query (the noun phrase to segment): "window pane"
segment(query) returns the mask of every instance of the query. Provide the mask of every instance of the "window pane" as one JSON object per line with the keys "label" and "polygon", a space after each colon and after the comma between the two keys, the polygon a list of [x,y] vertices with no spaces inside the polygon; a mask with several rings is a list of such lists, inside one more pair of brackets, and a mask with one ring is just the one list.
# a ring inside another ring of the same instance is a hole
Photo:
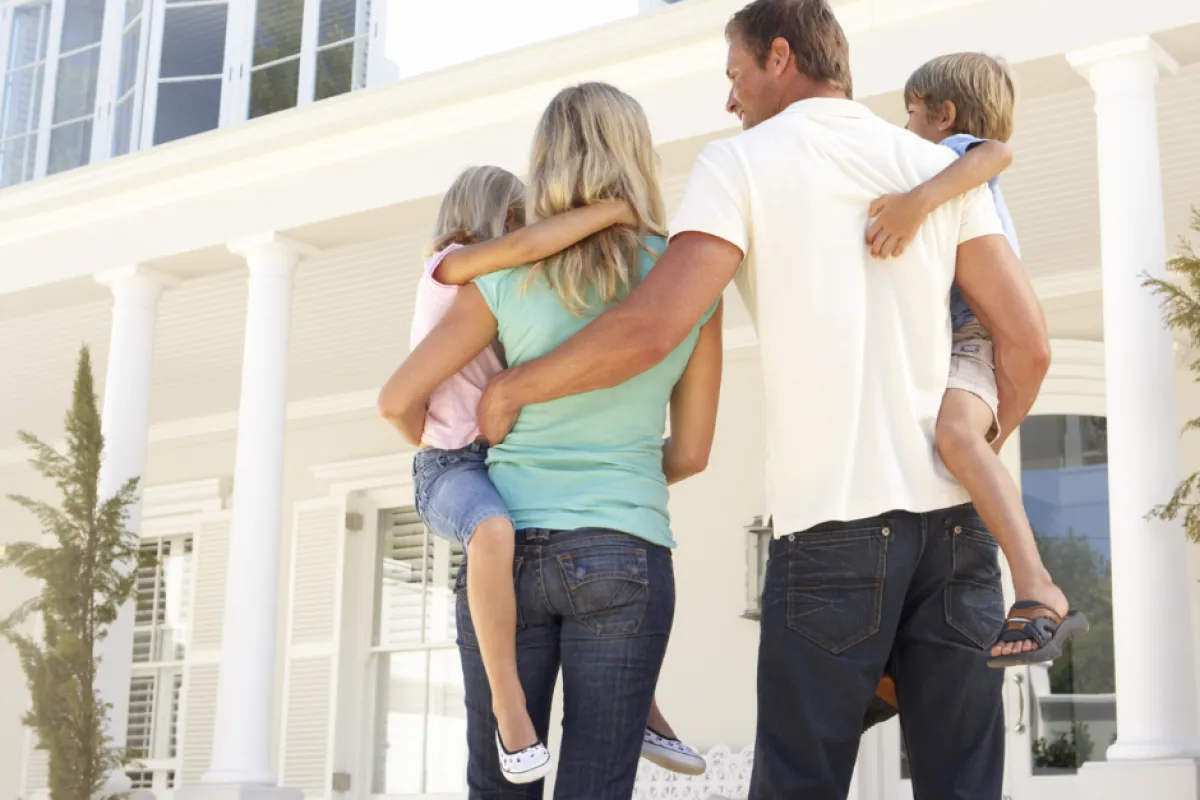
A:
{"label": "window pane", "polygon": [[54,174],[75,168],[88,163],[90,155],[93,122],[89,119],[55,128],[51,133],[47,174]]}
{"label": "window pane", "polygon": [[462,675],[458,654],[453,648],[431,651],[385,654],[380,656],[376,699],[375,748],[372,791],[376,794],[407,795],[431,793],[458,793],[463,791],[466,765],[466,725]]}
{"label": "window pane", "polygon": [[115,113],[112,151],[114,156],[124,155],[132,151],[134,138],[134,98],[132,94],[117,103]]}
{"label": "window pane", "polygon": [[19,6],[14,9],[10,39],[7,69],[11,70],[46,58],[47,53],[50,4],[46,2]]}
{"label": "window pane", "polygon": [[182,660],[185,655],[185,645],[190,615],[190,600],[192,561],[190,547],[185,548],[185,540],[177,539],[169,542],[169,549],[165,550],[162,568],[162,579],[163,595],[160,601],[162,631],[160,635],[162,643],[160,657],[165,660]]}
{"label": "window pane", "polygon": [[0,188],[18,184],[32,179],[35,165],[36,138],[32,135],[0,143]]}
{"label": "window pane", "polygon": [[56,86],[53,121],[57,123],[93,114],[100,57],[100,48],[96,47],[76,54],[60,59]]}
{"label": "window pane", "polygon": [[465,695],[460,656],[456,649],[441,649],[430,652],[428,711],[426,731],[426,779],[425,792],[433,794],[443,793],[456,794],[464,791],[467,759]]}
{"label": "window pane", "polygon": [[137,21],[123,34],[122,39],[117,88],[117,97],[120,98],[133,89],[137,76],[137,72],[140,46],[141,22]]}
{"label": "window pane", "polygon": [[219,120],[222,80],[218,78],[180,83],[160,84],[158,88],[158,98],[155,122],[154,144],[159,144],[217,128]]}
{"label": "window pane", "polygon": [[252,71],[249,117],[255,118],[296,106],[299,80],[299,58],[294,58],[285,62],[266,67],[257,68]]}
{"label": "window pane", "polygon": [[60,52],[67,52],[100,42],[103,22],[105,0],[65,0],[65,8]]}
{"label": "window pane", "polygon": [[9,74],[5,81],[4,103],[0,120],[0,139],[34,131],[37,127],[40,113],[44,71],[44,65],[39,64]]}
{"label": "window pane", "polygon": [[356,11],[360,0],[321,0],[320,5],[319,33],[318,46],[346,40],[359,34],[359,27],[356,23]]}
{"label": "window pane", "polygon": [[1031,735],[1033,765],[1037,773],[1071,772],[1088,761],[1101,761],[1117,733],[1113,639],[1106,420],[1098,417],[1060,415],[1030,417],[1021,427],[1023,501],[1045,564],[1075,608],[1087,613],[1092,633],[1068,644],[1062,657],[1049,665],[1034,666],[1030,671],[1030,690],[1033,697]]}
{"label": "window pane", "polygon": [[317,68],[315,96],[318,100],[339,95],[360,87],[355,85],[356,52],[363,49],[364,44],[360,39],[317,52]]}
{"label": "window pane", "polygon": [[141,13],[143,6],[142,0],[126,0],[125,7],[125,13],[124,20],[126,25]]}
{"label": "window pane", "polygon": [[[168,78],[199,76],[218,76],[223,72],[228,8],[225,4],[167,9],[164,24],[160,78]],[[162,117],[161,104],[157,116]]]}
{"label": "window pane", "polygon": [[253,65],[257,66],[299,54],[301,46],[301,35],[304,4],[304,0],[258,0],[255,24],[255,39]]}

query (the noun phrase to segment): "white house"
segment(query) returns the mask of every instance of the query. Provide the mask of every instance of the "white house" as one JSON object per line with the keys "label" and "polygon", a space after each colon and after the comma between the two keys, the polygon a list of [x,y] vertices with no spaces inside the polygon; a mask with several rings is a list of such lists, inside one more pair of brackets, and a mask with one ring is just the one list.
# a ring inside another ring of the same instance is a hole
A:
{"label": "white house", "polygon": [[[420,252],[440,194],[464,165],[491,163],[524,173],[531,132],[543,106],[563,84],[609,80],[641,100],[652,122],[670,206],[677,202],[693,158],[705,143],[738,130],[724,110],[724,23],[742,0],[509,0],[0,0],[0,489],[51,498],[54,490],[27,468],[17,428],[58,440],[79,344],[94,348],[109,449],[105,486],[140,473],[147,489],[135,524],[163,567],[140,573],[138,599],[106,642],[102,692],[115,705],[111,733],[142,757],[128,780],[158,796],[291,798],[464,797],[462,683],[455,649],[452,576],[462,554],[426,534],[412,510],[410,454],[374,411],[377,388],[404,355]],[[1178,527],[1144,520],[1185,471],[1200,468],[1200,444],[1177,431],[1200,407],[1185,345],[1173,343],[1138,275],[1162,270],[1200,197],[1200,1],[1185,0],[834,0],[852,44],[857,96],[886,118],[903,119],[902,83],[929,56],[978,49],[1008,58],[1021,84],[1014,163],[1004,186],[1054,341],[1054,366],[1033,415],[1005,451],[1056,574],[1096,625],[1092,634],[1055,666],[1009,671],[1006,686],[1009,798],[1200,798],[1195,615],[1200,558]],[[763,505],[761,394],[754,330],[731,294],[721,418],[711,469],[672,492],[679,607],[659,698],[679,732],[711,756],[707,778],[683,781],[646,769],[638,791],[642,797],[744,797],[754,735],[755,592],[760,561],[753,524]],[[18,722],[28,702],[15,654],[1,647],[0,798],[32,798],[47,786],[46,762]],[[858,800],[911,799],[896,722],[865,738],[852,794]],[[34,521],[14,504],[0,505],[0,544],[38,536]],[[8,572],[0,581],[0,612],[31,595],[37,587]]]}

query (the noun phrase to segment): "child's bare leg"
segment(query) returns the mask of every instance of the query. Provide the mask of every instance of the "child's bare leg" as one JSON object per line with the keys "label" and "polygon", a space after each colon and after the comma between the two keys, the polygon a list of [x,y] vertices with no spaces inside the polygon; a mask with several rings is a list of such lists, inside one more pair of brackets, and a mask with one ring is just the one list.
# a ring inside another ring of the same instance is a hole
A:
{"label": "child's bare leg", "polygon": [[653,699],[647,725],[652,730],[665,738],[674,739],[678,738],[672,728],[663,715],[657,703],[656,697]]}
{"label": "child's bare leg", "polygon": [[502,743],[511,753],[536,744],[538,738],[526,707],[526,698],[517,672],[515,639],[516,633],[516,604],[512,570],[515,542],[514,529],[510,521],[502,517],[491,517],[479,525],[469,542],[467,562],[467,597],[472,619],[492,694],[493,711],[496,718]]}
{"label": "child's bare leg", "polygon": [[[992,411],[982,399],[965,390],[949,389],[945,393],[937,425],[936,438],[939,454],[948,469],[966,488],[981,518],[998,542],[1010,565],[1017,600],[1035,600],[1046,605],[1064,617],[1070,609],[1066,597],[1054,583],[1042,561],[1016,485],[986,439],[994,421]],[[1009,655],[1036,649],[1036,643],[1031,640],[999,644],[991,650],[993,656]]]}

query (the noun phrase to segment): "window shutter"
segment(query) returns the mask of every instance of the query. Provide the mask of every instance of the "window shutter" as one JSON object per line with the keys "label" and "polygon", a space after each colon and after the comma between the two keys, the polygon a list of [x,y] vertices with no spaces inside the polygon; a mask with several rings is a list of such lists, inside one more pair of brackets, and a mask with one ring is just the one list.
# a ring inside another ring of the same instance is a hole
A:
{"label": "window shutter", "polygon": [[327,797],[331,791],[338,625],[341,614],[341,575],[344,559],[344,510],[340,502],[324,500],[299,502],[295,506],[288,607],[287,654],[285,664],[280,777],[282,785],[301,789],[307,797]]}
{"label": "window shutter", "polygon": [[207,517],[199,526],[193,546],[193,567],[191,575],[192,598],[187,605],[191,610],[187,653],[177,725],[181,732],[179,742],[182,753],[180,782],[184,785],[196,785],[211,762],[225,596],[230,522],[230,513],[225,512]]}
{"label": "window shutter", "polygon": [[25,757],[21,797],[29,800],[39,794],[45,795],[49,788],[49,774],[48,751],[36,749],[37,737],[32,731],[26,730],[25,737]]}
{"label": "window shutter", "polygon": [[413,507],[405,507],[384,512],[381,517],[380,558],[381,582],[379,645],[386,646],[427,643],[444,639],[452,623],[453,608],[449,605],[459,566],[464,562],[462,545],[446,543],[430,534]]}

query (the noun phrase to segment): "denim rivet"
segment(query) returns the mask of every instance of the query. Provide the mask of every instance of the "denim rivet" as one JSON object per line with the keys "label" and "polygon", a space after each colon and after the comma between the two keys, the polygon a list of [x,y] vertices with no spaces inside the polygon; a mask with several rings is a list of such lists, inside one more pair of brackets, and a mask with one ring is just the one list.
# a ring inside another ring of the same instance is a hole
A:
{"label": "denim rivet", "polygon": [[889,527],[883,527],[881,531],[883,537],[889,537],[891,532]]}
{"label": "denim rivet", "polygon": [[959,536],[962,532],[962,527],[960,526],[955,526],[953,530],[954,534]]}

